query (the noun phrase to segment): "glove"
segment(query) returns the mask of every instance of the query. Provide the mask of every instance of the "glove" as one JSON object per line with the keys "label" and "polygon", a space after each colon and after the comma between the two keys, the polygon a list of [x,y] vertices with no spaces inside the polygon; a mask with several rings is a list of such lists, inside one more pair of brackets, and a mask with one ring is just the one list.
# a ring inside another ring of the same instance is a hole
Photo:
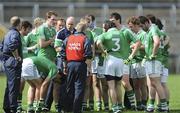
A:
{"label": "glove", "polygon": [[106,58],[108,55],[107,50],[104,50],[102,54],[102,57]]}
{"label": "glove", "polygon": [[124,60],[124,64],[128,65],[126,64],[130,64],[131,61],[128,57],[128,59]]}
{"label": "glove", "polygon": [[149,60],[155,60],[156,56],[154,55],[150,55],[149,58]]}
{"label": "glove", "polygon": [[125,60],[124,59],[124,64],[128,65],[129,64],[130,64],[133,58],[131,56],[129,57]]}

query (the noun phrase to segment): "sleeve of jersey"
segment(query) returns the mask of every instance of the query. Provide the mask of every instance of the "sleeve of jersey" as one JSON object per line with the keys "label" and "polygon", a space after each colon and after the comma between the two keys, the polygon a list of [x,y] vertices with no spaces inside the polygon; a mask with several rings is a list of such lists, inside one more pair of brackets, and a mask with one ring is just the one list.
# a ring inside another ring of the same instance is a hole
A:
{"label": "sleeve of jersey", "polygon": [[159,29],[154,27],[152,30],[152,36],[160,36],[160,30]]}
{"label": "sleeve of jersey", "polygon": [[9,41],[8,46],[10,51],[14,51],[15,50],[19,47],[20,43],[18,38],[20,38],[19,34],[17,33],[13,34],[12,34]]}
{"label": "sleeve of jersey", "polygon": [[66,48],[67,38],[63,41],[62,46],[62,48],[60,52],[60,55],[63,61],[67,60],[66,59]]}
{"label": "sleeve of jersey", "polygon": [[67,37],[65,37],[64,29],[63,29],[57,33],[56,38],[56,39],[60,39],[63,40]]}
{"label": "sleeve of jersey", "polygon": [[106,35],[106,33],[104,33],[100,35],[95,38],[95,42],[99,41],[103,42],[104,40],[104,35]]}
{"label": "sleeve of jersey", "polygon": [[40,26],[38,29],[39,36],[37,37],[40,39],[45,39],[44,28],[43,26]]}
{"label": "sleeve of jersey", "polygon": [[86,38],[84,46],[84,57],[87,59],[91,59],[92,57],[92,49],[90,40]]}

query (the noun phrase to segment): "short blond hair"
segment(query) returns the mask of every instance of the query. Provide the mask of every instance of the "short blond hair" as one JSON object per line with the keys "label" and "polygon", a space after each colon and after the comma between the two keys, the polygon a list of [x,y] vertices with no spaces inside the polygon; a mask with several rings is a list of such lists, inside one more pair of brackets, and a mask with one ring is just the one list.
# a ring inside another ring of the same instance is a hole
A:
{"label": "short blond hair", "polygon": [[45,22],[45,20],[41,18],[37,17],[38,18],[35,18],[33,23],[35,27],[37,27]]}
{"label": "short blond hair", "polygon": [[85,23],[81,23],[81,22],[77,24],[76,27],[77,32],[84,32],[86,30],[87,26]]}

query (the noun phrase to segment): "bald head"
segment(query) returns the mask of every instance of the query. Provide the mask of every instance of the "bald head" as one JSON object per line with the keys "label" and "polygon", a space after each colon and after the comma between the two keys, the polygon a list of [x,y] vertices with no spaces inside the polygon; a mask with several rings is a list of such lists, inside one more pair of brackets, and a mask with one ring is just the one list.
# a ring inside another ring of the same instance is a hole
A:
{"label": "bald head", "polygon": [[72,17],[68,17],[66,21],[66,28],[70,31],[72,31],[74,27],[75,22],[75,18],[71,16]]}
{"label": "bald head", "polygon": [[18,27],[19,26],[21,21],[20,22],[20,18],[17,16],[13,16],[12,18],[11,16],[10,23],[12,27]]}

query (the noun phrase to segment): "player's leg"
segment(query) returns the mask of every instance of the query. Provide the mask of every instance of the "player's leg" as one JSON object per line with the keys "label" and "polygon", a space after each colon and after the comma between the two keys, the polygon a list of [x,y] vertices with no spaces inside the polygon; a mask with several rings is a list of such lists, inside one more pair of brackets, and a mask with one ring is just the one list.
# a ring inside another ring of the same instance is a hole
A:
{"label": "player's leg", "polygon": [[[149,90],[150,98],[149,96],[150,100],[154,101],[152,100],[155,99],[155,94],[157,94],[153,92],[157,92],[157,93],[160,99],[160,104],[162,111],[166,111],[167,109],[167,103],[166,98],[164,93],[163,88],[161,84],[161,80],[160,75],[162,71],[161,72],[162,67],[161,63],[158,61],[151,61],[146,63],[149,63],[149,75],[148,73],[150,81],[150,86],[151,88]],[[149,111],[149,107],[148,105],[147,111]]]}
{"label": "player's leg", "polygon": [[123,75],[122,80],[122,84],[127,94],[127,96],[129,100],[131,107],[131,109],[135,109],[135,95],[129,80],[129,66],[128,66],[124,64]]}

